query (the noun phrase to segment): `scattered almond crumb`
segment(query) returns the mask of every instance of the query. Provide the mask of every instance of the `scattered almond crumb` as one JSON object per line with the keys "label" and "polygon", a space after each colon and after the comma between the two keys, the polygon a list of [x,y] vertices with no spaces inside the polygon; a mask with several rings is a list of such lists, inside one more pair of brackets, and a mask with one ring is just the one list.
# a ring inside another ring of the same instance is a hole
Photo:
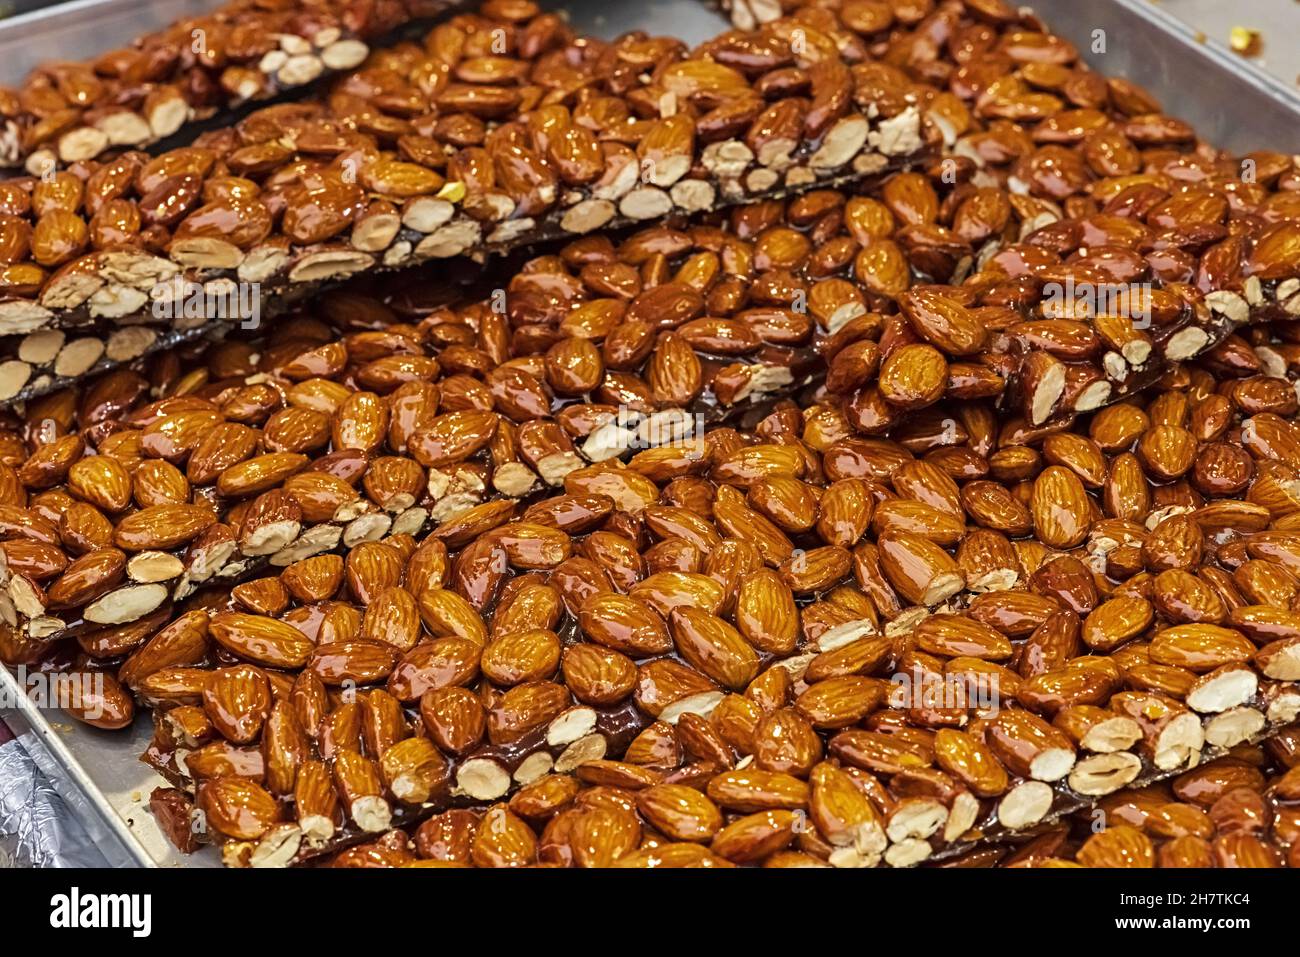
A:
{"label": "scattered almond crumb", "polygon": [[1258,55],[1262,48],[1262,38],[1259,30],[1247,27],[1235,26],[1230,31],[1229,45],[1233,51],[1245,57],[1253,57]]}

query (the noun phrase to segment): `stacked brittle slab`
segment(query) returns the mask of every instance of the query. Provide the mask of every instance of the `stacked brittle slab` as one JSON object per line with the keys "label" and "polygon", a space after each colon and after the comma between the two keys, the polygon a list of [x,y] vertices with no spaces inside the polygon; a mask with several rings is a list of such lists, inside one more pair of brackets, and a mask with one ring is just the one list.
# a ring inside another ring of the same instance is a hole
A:
{"label": "stacked brittle slab", "polygon": [[306,85],[327,73],[354,69],[366,58],[370,42],[411,23],[456,8],[455,0],[384,0],[380,3],[237,0],[207,15],[182,21],[88,62],[46,63],[26,77],[20,87],[2,90],[0,104],[5,126],[0,134],[0,163],[38,175],[57,165],[85,162],[115,148],[137,148],[152,145],[180,133],[186,124],[218,117],[248,103],[270,99]]}
{"label": "stacked brittle slab", "polygon": [[[756,67],[747,58],[754,47],[777,49],[785,24],[773,24],[765,37],[723,37],[693,52],[677,39],[629,35],[611,43],[577,35],[555,14],[540,14],[532,3],[495,2],[436,27],[424,39],[374,53],[358,72],[341,75],[315,100],[272,106],[154,157],[135,151],[0,185],[1,333],[41,337],[17,344],[0,393],[11,399],[49,364],[64,378],[86,371],[101,358],[133,359],[154,344],[159,332],[193,329],[205,317],[175,303],[192,286],[218,299],[238,284],[251,287],[259,310],[269,312],[351,274],[401,268],[467,253],[480,256],[526,244],[861,179],[886,171],[926,149],[919,112],[907,102],[883,112],[833,50],[769,57]],[[101,335],[82,336],[75,357],[51,343],[51,333],[96,325],[120,326],[97,348]]]}

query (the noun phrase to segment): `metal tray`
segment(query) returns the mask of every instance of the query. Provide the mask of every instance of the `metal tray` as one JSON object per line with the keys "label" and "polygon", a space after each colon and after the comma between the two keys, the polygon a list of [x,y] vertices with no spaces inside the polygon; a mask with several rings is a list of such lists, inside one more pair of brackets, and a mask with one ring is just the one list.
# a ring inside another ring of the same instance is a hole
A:
{"label": "metal tray", "polygon": [[[1196,30],[1147,0],[1034,0],[1033,7],[1055,31],[1075,41],[1087,61],[1101,71],[1130,78],[1158,95],[1168,112],[1192,123],[1209,142],[1241,153],[1262,147],[1300,153],[1300,93],[1252,63],[1198,37]],[[152,721],[142,715],[129,732],[103,732],[76,724],[58,714],[39,710],[23,699],[17,707],[0,713],[52,780],[105,856],[117,866],[216,866],[219,862],[212,848],[188,857],[179,854],[159,832],[147,807],[149,792],[166,782],[138,760],[152,738]],[[0,23],[0,61],[8,67],[0,78],[12,83],[41,60],[89,55],[210,4],[198,0],[81,0]],[[724,28],[722,16],[697,0],[647,0],[613,3],[608,0],[572,0],[568,3],[543,1],[545,6],[564,7],[577,28],[610,38],[633,28],[674,35],[698,43]],[[1282,22],[1269,25],[1272,48],[1300,47],[1300,5]],[[0,667],[0,686],[7,701],[16,698],[15,678]],[[1094,30],[1105,30],[1105,52],[1092,53]],[[1276,8],[1278,0],[1259,0]]]}
{"label": "metal tray", "polygon": [[152,737],[152,721],[143,713],[128,732],[101,731],[75,722],[60,711],[39,709],[22,694],[18,682],[8,670],[0,666],[0,697],[5,703],[16,702],[16,707],[0,707],[0,715],[37,765],[49,779],[105,859],[114,867],[147,866],[220,865],[216,853],[206,850],[188,858],[177,851],[157,827],[148,808],[149,793],[167,782],[138,760]]}
{"label": "metal tray", "polygon": [[87,59],[129,42],[136,37],[159,29],[174,21],[200,14],[216,5],[212,0],[74,0],[68,3],[29,12],[0,22],[0,61],[4,66],[1,77],[5,84],[15,84],[33,68],[46,61]]}
{"label": "metal tray", "polygon": [[1270,73],[1292,92],[1300,92],[1300,15],[1294,5],[1283,0],[1234,0],[1230,4],[1219,0],[1161,0],[1161,8],[1186,23],[1205,36],[1207,42],[1226,47],[1232,27],[1238,26],[1256,29],[1261,33],[1262,49],[1257,56],[1251,58],[1252,64]]}
{"label": "metal tray", "polygon": [[[1158,5],[1150,0],[1029,0],[1028,5],[1056,32],[1075,43],[1084,59],[1102,74],[1125,77],[1147,88],[1159,99],[1168,114],[1190,122],[1207,143],[1242,154],[1261,149],[1292,153],[1300,152],[1300,90],[1226,48],[1226,30],[1211,37],[1174,14],[1179,11],[1193,23],[1203,15],[1201,0],[1166,0]],[[1233,22],[1263,26],[1267,19],[1265,49],[1281,57],[1283,50],[1300,51],[1300,6],[1278,0],[1236,0],[1231,4],[1210,0],[1218,7],[1229,6]],[[1104,52],[1092,52],[1098,30],[1103,31]]]}

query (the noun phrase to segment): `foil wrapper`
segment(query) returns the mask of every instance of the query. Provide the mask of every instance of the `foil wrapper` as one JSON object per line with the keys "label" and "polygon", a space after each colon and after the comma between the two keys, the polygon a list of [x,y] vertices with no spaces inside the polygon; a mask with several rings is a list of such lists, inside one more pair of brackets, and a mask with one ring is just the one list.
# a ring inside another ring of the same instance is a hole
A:
{"label": "foil wrapper", "polygon": [[47,776],[42,773],[19,739],[10,739],[7,729],[0,733],[0,803],[0,867],[107,867],[109,863],[74,816]]}

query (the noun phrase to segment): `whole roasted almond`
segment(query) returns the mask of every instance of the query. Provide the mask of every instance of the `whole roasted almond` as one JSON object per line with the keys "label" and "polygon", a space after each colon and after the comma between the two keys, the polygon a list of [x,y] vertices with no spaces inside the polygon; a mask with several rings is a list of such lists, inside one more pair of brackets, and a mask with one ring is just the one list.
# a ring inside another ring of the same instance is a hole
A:
{"label": "whole roasted almond", "polygon": [[426,728],[436,744],[445,751],[457,755],[464,754],[477,745],[486,734],[487,715],[481,704],[472,692],[464,688],[451,686],[427,690],[420,698],[420,714]]}
{"label": "whole roasted almond", "polygon": [[978,318],[959,302],[930,289],[911,289],[899,296],[899,307],[918,335],[949,355],[960,356],[975,354],[982,349],[988,333]]}
{"label": "whole roasted almond", "polygon": [[[52,609],[83,607],[120,584],[125,576],[127,565],[126,556],[116,548],[100,548],[81,556],[70,563],[58,578],[48,585],[45,592],[47,606]],[[9,588],[12,594],[14,586]]]}
{"label": "whole roasted almond", "polygon": [[78,461],[68,470],[68,487],[78,496],[108,512],[122,511],[129,503],[131,496],[131,477],[123,465],[108,456],[89,456]]}
{"label": "whole roasted almond", "polygon": [[90,726],[110,730],[120,729],[129,725],[135,714],[135,706],[131,696],[113,675],[86,671],[70,671],[63,674],[58,687],[58,704],[71,716]]}
{"label": "whole roasted almond", "polygon": [[957,564],[950,555],[933,542],[911,533],[888,530],[877,538],[881,568],[892,586],[908,601],[914,604],[936,605],[958,592],[964,584],[964,578]]}
{"label": "whole roasted almond", "polygon": [[1010,641],[988,626],[963,616],[943,614],[937,614],[928,617],[918,625],[913,634],[918,646],[923,650],[946,657],[972,657],[991,660],[1005,659],[1011,656],[1013,649]]}
{"label": "whole roasted almond", "polygon": [[723,588],[715,579],[700,573],[666,571],[649,576],[632,587],[629,592],[629,596],[644,600],[662,616],[668,617],[675,608],[683,606],[695,607],[715,614],[721,610],[725,595]]}
{"label": "whole roasted almond", "polygon": [[1049,466],[1035,479],[1031,506],[1036,534],[1048,546],[1062,549],[1074,547],[1086,538],[1090,525],[1089,504],[1084,487],[1076,475],[1062,466]]}
{"label": "whole roasted almond", "polygon": [[334,686],[349,683],[361,685],[382,681],[394,671],[398,661],[398,653],[391,645],[360,640],[323,643],[312,648],[306,666],[315,672],[326,685]]}
{"label": "whole roasted almond", "polygon": [[734,863],[742,864],[760,860],[787,846],[794,839],[795,817],[793,812],[785,810],[766,810],[742,817],[724,827],[714,838],[711,844],[711,851]]}
{"label": "whole roasted almond", "polygon": [[634,691],[637,679],[636,667],[630,658],[613,649],[590,644],[577,644],[569,647],[563,652],[562,668],[566,684],[578,700],[591,705],[611,705],[623,700]]}
{"label": "whole roasted almond", "polygon": [[269,683],[260,669],[245,664],[212,672],[203,693],[204,710],[215,728],[228,740],[237,744],[248,744],[257,739],[270,712],[272,701]]}
{"label": "whole roasted almond", "polygon": [[410,651],[420,639],[420,620],[418,603],[405,588],[393,586],[379,591],[368,605],[363,618],[361,636],[365,640],[389,644],[402,652]]}
{"label": "whole roasted almond", "polygon": [[769,569],[760,569],[741,581],[736,601],[735,618],[738,629],[747,642],[760,651],[775,654],[787,654],[795,648],[798,638],[797,613],[792,590],[777,573]]}
{"label": "whole roasted almond", "polygon": [[900,409],[918,409],[932,404],[942,397],[948,375],[948,365],[942,354],[931,345],[909,344],[896,349],[882,364],[879,374],[879,391],[885,401]]}
{"label": "whole roasted almond", "polygon": [[810,529],[818,517],[819,497],[813,487],[798,479],[787,477],[761,479],[750,486],[748,497],[752,505],[788,532],[795,533]]}
{"label": "whole roasted almond", "polygon": [[1132,596],[1120,596],[1108,600],[1097,606],[1084,620],[1081,636],[1084,643],[1097,651],[1106,652],[1145,632],[1154,619],[1154,612],[1150,602],[1143,598]]}
{"label": "whole roasted almond", "polygon": [[957,777],[979,797],[990,797],[1000,795],[1006,791],[1009,781],[1006,772],[987,746],[972,735],[954,729],[942,728],[935,733],[934,747],[935,757],[940,767]]}
{"label": "whole roasted almond", "polygon": [[736,629],[724,620],[700,609],[684,606],[674,610],[669,620],[672,637],[679,654],[689,663],[724,686],[737,690],[745,687],[758,674],[759,662],[757,654]]}
{"label": "whole roasted almond", "polygon": [[477,674],[482,645],[469,639],[457,636],[448,636],[419,643],[399,658],[392,667],[387,686],[388,691],[401,701],[414,701],[430,689],[468,684]]}
{"label": "whole roasted almond", "polygon": [[[193,665],[203,661],[209,650],[210,620],[205,612],[195,610],[183,614],[154,634],[129,656],[118,671],[118,677],[126,686],[134,688],[151,675],[165,668]],[[297,641],[303,637],[295,630],[292,636],[286,634],[285,638]],[[310,643],[306,642],[308,647],[300,649],[303,654],[308,653]]]}
{"label": "whole roasted almond", "polygon": [[585,634],[592,640],[613,650],[634,656],[662,654],[672,647],[673,640],[662,618],[645,603],[633,598],[610,593],[593,595],[581,608],[579,622]]}
{"label": "whole roasted almond", "polygon": [[1115,868],[1148,867],[1154,866],[1155,852],[1149,839],[1140,831],[1127,825],[1116,825],[1090,837],[1078,851],[1078,860],[1086,866]]}
{"label": "whole roasted almond", "polygon": [[213,639],[234,654],[259,664],[280,668],[299,668],[306,664],[314,650],[313,643],[300,631],[292,626],[268,617],[237,612],[226,612],[213,617],[209,623],[209,631]]}
{"label": "whole roasted almond", "polygon": [[413,434],[409,441],[409,450],[419,464],[428,468],[444,466],[463,460],[486,446],[495,434],[497,419],[493,413],[464,411],[437,416],[426,427]]}
{"label": "whole roasted almond", "polygon": [[489,809],[481,819],[473,841],[471,853],[474,864],[480,867],[512,867],[523,866],[533,863],[537,853],[537,840],[533,832],[523,820],[508,810],[504,804]]}
{"label": "whole roasted almond", "polygon": [[322,601],[333,597],[343,580],[344,560],[336,555],[322,555],[302,560],[289,566],[281,573],[280,580],[293,597],[304,603]]}
{"label": "whole roasted almond", "polygon": [[483,649],[480,665],[483,674],[498,685],[510,686],[524,682],[548,678],[553,675],[560,662],[561,650],[560,640],[554,632],[544,629],[531,629],[513,632],[491,640]]}
{"label": "whole roasted almond", "polygon": [[657,829],[674,840],[701,842],[711,840],[723,824],[722,813],[712,801],[698,790],[680,785],[660,784],[639,792],[636,797],[638,811]]}
{"label": "whole roasted almond", "polygon": [[224,776],[205,781],[198,788],[197,803],[209,827],[225,836],[237,840],[256,840],[280,819],[280,811],[274,798],[255,782],[240,777]]}
{"label": "whole roasted almond", "polygon": [[857,676],[846,676],[818,682],[795,700],[794,708],[818,729],[836,729],[846,727],[856,723],[880,706],[886,694],[881,681]]}
{"label": "whole roasted almond", "polygon": [[385,589],[400,583],[402,574],[402,555],[388,543],[367,541],[359,544],[349,551],[344,561],[344,576],[349,588],[359,601],[367,604]]}
{"label": "whole roasted almond", "polygon": [[1239,632],[1218,626],[1205,624],[1190,624],[1164,629],[1153,636],[1150,648],[1151,659],[1157,663],[1187,668],[1198,672],[1209,671],[1226,664],[1246,662],[1254,653],[1254,645]]}
{"label": "whole roasted almond", "polygon": [[791,707],[780,706],[763,714],[754,725],[751,734],[756,767],[769,771],[802,776],[807,774],[821,756],[822,749],[819,738],[810,719],[802,712]]}
{"label": "whole roasted almond", "polygon": [[856,544],[870,524],[872,516],[873,501],[868,484],[861,479],[843,479],[831,484],[822,496],[819,505],[817,523],[818,534],[829,544],[849,548]]}
{"label": "whole roasted almond", "polygon": [[1017,775],[1043,781],[1056,781],[1066,776],[1075,763],[1074,749],[1066,736],[1036,716],[1023,711],[1004,710],[991,720],[985,729],[985,740],[996,757],[1008,770]]}
{"label": "whole roasted almond", "polygon": [[421,618],[426,628],[436,637],[447,636],[461,637],[481,647],[487,640],[487,631],[478,612],[465,598],[455,592],[441,588],[426,588],[418,594],[417,602]]}
{"label": "whole roasted almond", "polygon": [[125,551],[166,550],[188,543],[215,521],[215,516],[207,507],[198,505],[156,505],[141,510],[125,517],[118,523],[114,533],[114,543]]}
{"label": "whole roasted almond", "polygon": [[[310,754],[309,741],[291,703],[281,699],[272,705],[263,728],[261,747],[265,772],[265,785],[271,793],[281,796],[293,794],[297,785],[299,770]],[[300,807],[299,814],[300,819],[304,811]]]}

